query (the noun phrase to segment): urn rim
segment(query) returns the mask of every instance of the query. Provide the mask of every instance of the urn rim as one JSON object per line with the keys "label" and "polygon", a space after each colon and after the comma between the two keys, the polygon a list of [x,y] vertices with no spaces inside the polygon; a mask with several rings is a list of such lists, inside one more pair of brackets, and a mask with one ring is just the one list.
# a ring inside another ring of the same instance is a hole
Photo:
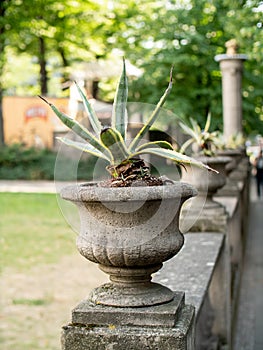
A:
{"label": "urn rim", "polygon": [[193,185],[187,183],[174,181],[172,184],[165,184],[161,186],[116,187],[99,187],[97,182],[89,182],[71,185],[62,188],[60,195],[63,199],[78,202],[101,202],[103,198],[103,202],[119,202],[138,201],[147,199],[148,200],[158,200],[180,198],[188,199],[197,195],[197,191]]}

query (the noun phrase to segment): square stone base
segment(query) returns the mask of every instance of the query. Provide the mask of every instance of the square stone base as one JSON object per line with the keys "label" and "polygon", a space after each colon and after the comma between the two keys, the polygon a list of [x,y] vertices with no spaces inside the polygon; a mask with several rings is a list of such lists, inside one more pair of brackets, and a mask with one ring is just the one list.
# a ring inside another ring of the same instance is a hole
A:
{"label": "square stone base", "polygon": [[181,309],[184,305],[185,297],[183,292],[174,292],[174,298],[171,302],[149,307],[114,307],[97,304],[97,305],[87,300],[83,301],[72,310],[72,323],[88,325],[86,324],[106,325],[111,324],[117,325],[146,326],[154,326],[173,327],[178,320],[178,316],[180,315]]}
{"label": "square stone base", "polygon": [[111,307],[100,305],[96,305],[86,300],[80,303],[72,312],[72,323],[63,327],[61,343],[63,350],[139,350],[147,349],[164,350],[194,350],[194,337],[193,333],[194,307],[189,305],[184,305],[184,293],[176,291],[174,299],[170,302],[165,304],[155,306],[134,308],[125,308]]}

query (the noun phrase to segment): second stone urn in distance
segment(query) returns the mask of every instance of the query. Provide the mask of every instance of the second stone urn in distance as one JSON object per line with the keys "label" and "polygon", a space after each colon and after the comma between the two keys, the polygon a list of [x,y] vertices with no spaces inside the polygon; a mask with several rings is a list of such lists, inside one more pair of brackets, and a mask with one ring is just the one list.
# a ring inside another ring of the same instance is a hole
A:
{"label": "second stone urn in distance", "polygon": [[170,302],[174,297],[174,292],[163,285],[151,282],[151,274],[161,269],[163,262],[171,258],[179,252],[183,245],[184,239],[179,229],[179,217],[182,204],[188,199],[196,195],[197,191],[189,183],[175,182],[169,185],[113,188],[99,187],[96,183],[71,186],[64,188],[61,193],[62,198],[70,201],[77,205],[80,215],[81,227],[77,242],[77,246],[80,253],[89,260],[99,264],[100,269],[110,275],[110,282],[96,288],[92,292],[88,299],[93,303],[119,307],[133,307],[150,306]]}
{"label": "second stone urn in distance", "polygon": [[213,197],[219,189],[223,187],[226,183],[226,168],[227,164],[232,160],[228,157],[218,156],[213,157],[203,156],[199,156],[195,158],[216,170],[218,173],[207,171],[197,167],[193,167],[186,165],[182,170],[182,181],[190,183],[198,190],[198,196],[194,199],[196,206],[199,203],[205,207],[203,209],[216,208],[222,205],[215,201]]}

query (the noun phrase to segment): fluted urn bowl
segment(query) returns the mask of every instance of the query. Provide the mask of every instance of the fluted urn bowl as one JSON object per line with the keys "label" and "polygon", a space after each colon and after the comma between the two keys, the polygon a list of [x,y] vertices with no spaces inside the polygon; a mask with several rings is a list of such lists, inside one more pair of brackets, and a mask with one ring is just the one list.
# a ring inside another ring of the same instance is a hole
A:
{"label": "fluted urn bowl", "polygon": [[231,158],[227,157],[219,156],[212,157],[202,156],[197,156],[194,158],[200,161],[217,171],[218,173],[211,171],[207,171],[202,168],[187,166],[182,171],[182,181],[190,183],[195,186],[198,191],[198,195],[195,202],[199,202],[203,204],[205,209],[218,207],[219,203],[214,200],[213,197],[219,189],[223,187],[226,183],[226,168],[230,161],[231,163]]}
{"label": "fluted urn bowl", "polygon": [[237,168],[238,164],[242,157],[242,151],[239,149],[226,149],[224,150],[218,151],[217,153],[219,157],[226,157],[230,158],[230,160],[227,165],[226,168],[226,174],[229,175],[233,170]]}
{"label": "fluted urn bowl", "polygon": [[162,263],[177,254],[183,245],[184,239],[178,227],[180,210],[183,203],[189,198],[197,194],[196,190],[189,184],[178,182],[169,185],[157,186],[110,188],[99,187],[94,183],[64,187],[61,192],[61,197],[78,205],[81,225],[80,232],[77,238],[77,246],[80,253],[89,260],[99,264],[100,269],[109,274],[111,282],[94,289],[89,297],[91,302],[104,305],[134,307],[159,304],[167,302],[173,299],[174,293],[166,287],[156,283],[151,282],[151,274],[157,271],[162,267]]}

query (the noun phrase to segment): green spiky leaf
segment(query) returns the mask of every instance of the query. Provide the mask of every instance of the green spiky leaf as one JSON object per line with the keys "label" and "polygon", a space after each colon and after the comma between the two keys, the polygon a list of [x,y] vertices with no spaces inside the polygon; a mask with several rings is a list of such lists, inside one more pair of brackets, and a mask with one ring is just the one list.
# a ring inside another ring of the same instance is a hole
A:
{"label": "green spiky leaf", "polygon": [[193,138],[188,139],[185,143],[184,142],[180,149],[180,153],[184,153],[187,148],[195,141]]}
{"label": "green spiky leaf", "polygon": [[206,122],[204,129],[204,132],[208,132],[210,127],[211,121],[211,114],[209,111]]}
{"label": "green spiky leaf", "polygon": [[145,125],[144,125],[136,136],[131,143],[129,149],[132,152],[136,149],[140,141],[143,137],[149,130],[155,121],[158,116],[161,109],[161,108],[165,102],[172,88],[172,68],[170,74],[170,79],[169,84],[166,90],[161,98],[158,103],[152,114],[150,116]]}
{"label": "green spiky leaf", "polygon": [[109,152],[106,147],[102,144],[100,140],[93,135],[90,131],[80,124],[75,120],[57,109],[56,106],[51,103],[50,103],[45,99],[43,97],[39,96],[42,100],[46,102],[52,109],[53,111],[64,124],[73,131],[79,136],[86,141],[87,141],[94,147],[103,153],[109,153],[106,155],[110,156]]}
{"label": "green spiky leaf", "polygon": [[192,125],[192,127],[194,131],[196,136],[198,137],[198,135],[200,135],[202,131],[200,126],[198,124],[196,120],[192,118],[190,118],[190,121]]}
{"label": "green spiky leaf", "polygon": [[169,142],[165,141],[154,141],[152,142],[148,142],[144,144],[137,147],[136,152],[140,151],[146,148],[160,148],[169,149],[173,150],[173,147]]}
{"label": "green spiky leaf", "polygon": [[75,82],[76,86],[81,97],[83,102],[83,104],[88,115],[89,120],[92,127],[96,135],[100,135],[101,129],[102,131],[102,126],[94,110],[82,90],[77,83],[78,82]]}
{"label": "green spiky leaf", "polygon": [[196,134],[192,128],[185,124],[181,122],[179,122],[180,127],[181,127],[186,134],[190,136],[194,139],[196,139]]}
{"label": "green spiky leaf", "polygon": [[126,110],[128,93],[128,82],[126,72],[126,68],[125,61],[123,58],[123,68],[116,92],[114,100],[113,108],[112,121],[112,125],[111,123],[112,128],[118,130],[125,141],[126,138],[127,118],[127,114]]}
{"label": "green spiky leaf", "polygon": [[119,131],[109,127],[102,130],[101,135],[101,140],[105,147],[109,148],[110,151],[113,156],[113,161],[114,163],[125,160],[129,157],[129,152],[121,134]]}
{"label": "green spiky leaf", "polygon": [[217,171],[211,168],[207,165],[190,157],[187,156],[173,150],[161,148],[146,148],[142,150],[134,153],[135,154],[132,154],[133,157],[136,156],[143,154],[150,154],[162,157],[174,161],[179,164],[189,164],[193,165],[218,173]]}
{"label": "green spiky leaf", "polygon": [[90,154],[99,158],[105,159],[106,160],[110,162],[111,160],[111,158],[110,158],[91,145],[87,143],[79,142],[71,140],[67,138],[57,137],[57,139],[61,141],[63,143],[74,148]]}

